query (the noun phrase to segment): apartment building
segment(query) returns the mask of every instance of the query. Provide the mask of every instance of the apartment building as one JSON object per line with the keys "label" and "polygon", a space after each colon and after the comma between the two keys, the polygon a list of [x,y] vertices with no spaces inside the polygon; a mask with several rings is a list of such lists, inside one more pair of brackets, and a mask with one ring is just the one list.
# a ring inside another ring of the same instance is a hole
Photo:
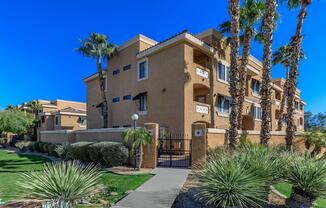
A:
{"label": "apartment building", "polygon": [[[140,116],[138,123],[153,122],[159,123],[161,128],[171,132],[190,135],[192,123],[204,122],[211,128],[225,129],[229,127],[230,100],[229,85],[230,48],[223,48],[224,37],[214,29],[209,29],[196,35],[191,34],[185,31],[161,42],[157,42],[143,35],[138,35],[118,47],[119,55],[111,59],[106,70],[107,84],[106,92],[109,105],[109,127],[129,127],[132,123],[130,116],[137,112]],[[261,123],[260,91],[262,76],[262,63],[251,55],[247,68],[246,95],[243,116],[243,130],[260,130]],[[87,87],[87,129],[102,128],[101,110],[101,101],[97,73],[83,79]],[[279,114],[284,79],[275,79],[272,84],[272,96],[273,100],[272,111],[272,129],[277,130],[277,122]],[[303,121],[304,103],[299,96],[301,91],[297,90],[296,103],[297,112],[296,117],[298,121],[297,130],[303,130]]]}
{"label": "apartment building", "polygon": [[[40,131],[63,130],[71,130],[86,129],[86,103],[72,101],[62,100],[55,100],[51,101],[47,100],[37,100],[42,106],[38,113],[38,120],[37,135]],[[20,106],[20,110],[21,109],[28,112],[29,110],[28,103],[24,103]]]}

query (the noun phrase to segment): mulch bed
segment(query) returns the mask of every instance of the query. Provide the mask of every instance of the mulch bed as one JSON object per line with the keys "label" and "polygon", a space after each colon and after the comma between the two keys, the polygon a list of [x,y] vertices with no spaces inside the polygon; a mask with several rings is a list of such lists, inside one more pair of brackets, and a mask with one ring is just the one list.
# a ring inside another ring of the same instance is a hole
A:
{"label": "mulch bed", "polygon": [[32,200],[21,200],[17,201],[10,201],[3,205],[0,205],[0,208],[40,208],[42,207],[42,203],[40,201]]}

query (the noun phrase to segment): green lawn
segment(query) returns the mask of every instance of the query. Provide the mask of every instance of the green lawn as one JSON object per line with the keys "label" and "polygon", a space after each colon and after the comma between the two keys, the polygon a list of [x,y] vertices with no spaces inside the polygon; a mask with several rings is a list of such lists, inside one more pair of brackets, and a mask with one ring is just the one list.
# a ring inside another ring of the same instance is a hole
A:
{"label": "green lawn", "polygon": [[[275,189],[279,191],[281,193],[287,197],[291,197],[290,196],[292,192],[292,185],[287,183],[280,183],[276,185],[274,185]],[[326,208],[326,199],[320,198],[318,199],[317,199],[315,208]]]}
{"label": "green lawn", "polygon": [[[23,172],[42,170],[42,164],[49,161],[49,160],[43,157],[35,156],[17,155],[17,154],[8,152],[0,149],[0,199],[5,201],[13,199],[17,199],[17,193],[19,193],[19,190],[17,190],[17,181],[20,177]],[[149,179],[152,175],[148,174],[138,175],[122,175],[116,174],[109,172],[105,172],[103,176],[103,184],[108,188],[108,193],[107,193],[103,193],[99,198],[107,200],[113,203],[118,201],[124,197],[126,191],[135,189]],[[118,194],[115,196],[111,196],[107,194],[111,192],[115,192]]]}

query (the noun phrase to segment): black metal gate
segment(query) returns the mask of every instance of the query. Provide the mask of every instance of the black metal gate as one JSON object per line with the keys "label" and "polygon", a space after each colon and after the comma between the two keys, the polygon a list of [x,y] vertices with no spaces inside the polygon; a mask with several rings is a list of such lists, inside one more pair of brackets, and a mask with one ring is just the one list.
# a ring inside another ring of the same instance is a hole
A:
{"label": "black metal gate", "polygon": [[157,161],[158,166],[165,167],[171,167],[190,168],[191,166],[191,139],[188,139],[186,135],[180,134],[175,134],[171,135],[167,135],[161,138],[159,138],[158,143],[158,163]]}

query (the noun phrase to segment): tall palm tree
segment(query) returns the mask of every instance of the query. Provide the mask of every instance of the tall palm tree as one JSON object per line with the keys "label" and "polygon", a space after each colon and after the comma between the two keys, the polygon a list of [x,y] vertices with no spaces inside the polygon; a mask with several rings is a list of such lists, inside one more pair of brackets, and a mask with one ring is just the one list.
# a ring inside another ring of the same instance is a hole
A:
{"label": "tall palm tree", "polygon": [[[285,68],[287,70],[285,71],[286,77],[285,82],[283,86],[283,91],[281,100],[279,116],[278,121],[278,126],[277,130],[280,131],[282,130],[283,124],[283,116],[285,108],[285,104],[288,96],[288,87],[289,71],[288,73],[290,63],[290,59],[291,55],[290,48],[289,44],[286,44],[286,45],[279,47],[277,51],[273,53],[273,65],[276,65],[281,63]],[[303,52],[301,49],[300,55],[300,59],[302,59],[305,57]]]}
{"label": "tall palm tree", "polygon": [[107,128],[108,126],[108,104],[107,97],[105,91],[105,79],[103,71],[102,62],[104,59],[108,60],[117,53],[117,48],[114,44],[109,42],[109,38],[105,35],[92,32],[85,40],[81,40],[81,47],[76,50],[81,53],[83,55],[91,58],[96,59],[98,76],[102,102],[101,104],[102,106],[102,111],[101,113],[103,117],[103,128]]}
{"label": "tall palm tree", "polygon": [[122,136],[124,140],[125,143],[128,144],[130,140],[131,142],[132,140],[132,145],[131,152],[133,156],[135,152],[136,154],[136,162],[137,170],[140,170],[142,165],[143,155],[143,147],[151,143],[151,136],[147,130],[146,128],[141,128],[137,129],[133,128],[130,128],[123,132]]}
{"label": "tall palm tree", "polygon": [[35,120],[33,129],[33,133],[32,133],[35,137],[36,139],[37,135],[37,128],[39,124],[39,122],[40,122],[38,117],[39,113],[39,112],[42,108],[42,106],[39,102],[38,100],[34,100],[32,101],[31,101],[27,103],[27,107],[28,107],[32,114],[34,114]]}
{"label": "tall palm tree", "polygon": [[229,0],[229,13],[231,20],[231,50],[230,57],[231,55],[230,78],[230,85],[229,92],[231,96],[231,111],[229,119],[230,124],[229,133],[229,145],[231,150],[235,150],[237,143],[237,134],[238,136],[237,128],[238,124],[237,119],[239,107],[239,102],[238,104],[239,98],[238,94],[239,86],[239,68],[238,64],[239,56],[239,47],[240,43],[239,39],[240,25],[240,0]]}
{"label": "tall palm tree", "polygon": [[272,51],[273,33],[275,25],[276,13],[276,0],[265,0],[266,10],[265,15],[263,21],[263,40],[264,44],[263,59],[263,71],[262,78],[261,97],[262,119],[260,138],[260,143],[267,146],[269,141],[271,137],[271,82],[271,67]]}
{"label": "tall palm tree", "polygon": [[17,106],[11,105],[12,104],[8,105],[5,109],[6,110],[13,110],[17,109]]}
{"label": "tall palm tree", "polygon": [[307,7],[311,4],[311,0],[288,0],[288,8],[293,9],[300,7],[300,11],[298,17],[295,35],[292,37],[291,44],[291,57],[289,79],[288,105],[287,108],[287,117],[286,140],[287,148],[291,149],[293,144],[293,140],[295,135],[294,120],[293,116],[294,114],[294,105],[293,107],[294,102],[295,94],[297,86],[298,72],[298,66],[300,58],[301,47],[302,41],[302,29],[304,20],[307,14]]}
{"label": "tall palm tree", "polygon": [[[265,3],[261,0],[246,0],[243,5],[240,9],[240,31],[241,33],[239,37],[241,43],[243,47],[241,60],[239,70],[239,101],[238,124],[238,129],[242,129],[242,119],[243,105],[245,97],[246,70],[251,49],[251,42],[253,38],[257,39],[261,34],[257,32],[256,28],[258,24],[262,19],[264,15],[265,9]],[[219,26],[220,32],[224,33],[229,34],[231,30],[231,21],[227,21],[223,23]]]}

